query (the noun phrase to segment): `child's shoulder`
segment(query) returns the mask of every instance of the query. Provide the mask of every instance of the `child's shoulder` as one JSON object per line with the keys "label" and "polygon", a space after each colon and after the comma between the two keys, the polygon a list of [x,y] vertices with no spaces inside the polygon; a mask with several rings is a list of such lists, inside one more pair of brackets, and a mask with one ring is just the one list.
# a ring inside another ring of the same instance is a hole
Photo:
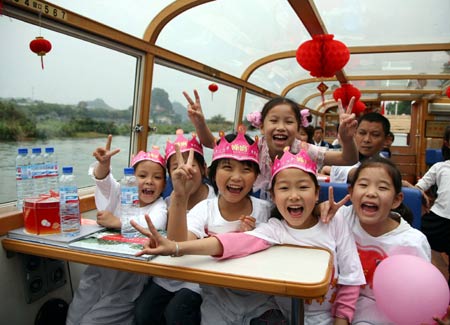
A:
{"label": "child's shoulder", "polygon": [[272,204],[272,202],[267,200],[262,199],[254,197],[255,196],[249,196],[251,200],[254,207],[256,206],[264,208],[271,208]]}

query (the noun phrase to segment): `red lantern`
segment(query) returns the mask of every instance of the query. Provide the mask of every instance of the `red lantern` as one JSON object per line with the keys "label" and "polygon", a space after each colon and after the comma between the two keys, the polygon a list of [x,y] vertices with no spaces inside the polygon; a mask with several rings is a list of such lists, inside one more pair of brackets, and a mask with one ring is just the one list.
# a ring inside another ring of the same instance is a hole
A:
{"label": "red lantern", "polygon": [[213,95],[218,89],[219,88],[217,84],[215,83],[211,83],[208,87],[208,88],[211,93],[211,99],[213,99]]}
{"label": "red lantern", "polygon": [[47,53],[51,51],[52,47],[51,43],[47,40],[44,38],[40,36],[39,36],[30,42],[29,46],[31,50],[39,56],[41,57],[41,68],[44,69],[43,56]]}
{"label": "red lantern", "polygon": [[311,76],[321,78],[333,77],[337,71],[343,68],[349,60],[350,56],[350,52],[344,43],[333,39],[334,35],[330,34],[313,35],[313,40],[306,41],[300,45],[296,53],[296,57],[297,61],[305,70],[309,71]]}
{"label": "red lantern", "polygon": [[358,117],[363,114],[366,109],[366,105],[362,102],[358,100],[358,101],[355,102],[352,109],[352,113],[354,113],[356,117]]}
{"label": "red lantern", "polygon": [[352,97],[355,97],[355,102],[359,101],[360,97],[361,97],[361,93],[358,88],[357,88],[350,84],[342,84],[341,87],[337,88],[333,93],[333,97],[337,102],[339,98],[340,99],[344,108],[347,107]]}
{"label": "red lantern", "polygon": [[447,97],[450,98],[450,85],[448,88],[447,86],[446,93]]}

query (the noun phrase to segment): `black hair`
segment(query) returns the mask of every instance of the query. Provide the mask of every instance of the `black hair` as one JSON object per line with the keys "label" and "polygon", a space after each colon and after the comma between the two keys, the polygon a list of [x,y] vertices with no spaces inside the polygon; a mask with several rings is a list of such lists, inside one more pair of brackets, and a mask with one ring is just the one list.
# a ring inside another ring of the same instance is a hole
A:
{"label": "black hair", "polygon": [[306,131],[305,132],[307,135],[307,142],[311,144],[313,144],[313,139],[314,127],[310,125],[309,125],[306,127],[305,127],[301,125],[300,124],[299,131],[302,129]]}
{"label": "black hair", "polygon": [[414,216],[412,210],[402,202],[398,207],[392,210],[392,211],[397,213],[401,215],[400,216],[412,226]]}
{"label": "black hair", "polygon": [[278,105],[285,104],[286,104],[291,107],[298,125],[297,130],[299,130],[301,123],[301,116],[300,109],[304,107],[302,107],[291,99],[284,97],[275,97],[270,100],[264,105],[262,110],[261,113],[261,120],[263,124],[267,115],[272,108]]}
{"label": "black hair", "polygon": [[[215,178],[217,171],[218,166],[220,162],[225,160],[232,159],[230,158],[222,158],[216,160],[212,162],[209,168],[209,179],[213,187],[216,194],[218,194],[218,189],[217,184]],[[256,175],[259,175],[260,171],[259,164],[253,161],[247,160],[243,160],[245,161],[239,161],[246,166],[251,167],[253,171],[254,171]],[[238,134],[232,133],[225,135],[225,140],[229,142],[230,143],[236,139],[237,135]],[[255,142],[254,141],[250,136],[246,135],[245,134],[245,138],[248,144],[251,145]],[[218,145],[220,142],[220,138],[217,142]],[[252,193],[250,191],[248,194]]]}
{"label": "black hair", "polygon": [[390,132],[390,123],[388,119],[381,114],[376,112],[369,112],[369,113],[362,115],[358,118],[358,124],[359,126],[362,121],[372,122],[376,122],[381,123],[383,128],[384,134],[386,137]]}
{"label": "black hair", "polygon": [[[139,164],[140,164],[145,161],[150,161],[155,162],[151,160],[142,160],[138,162],[133,166],[132,166],[135,172],[136,172],[136,170]],[[166,167],[161,165],[161,164],[154,162],[157,164],[162,167],[164,175],[165,178],[166,176],[166,171],[167,171]]]}
{"label": "black hair", "polygon": [[450,125],[447,125],[447,126],[445,129],[443,138],[444,142],[442,146],[442,151],[443,159],[445,160],[449,160],[450,158]]}
{"label": "black hair", "polygon": [[324,132],[324,129],[321,127],[319,126],[315,126],[317,127],[314,127],[314,131],[318,130],[322,130],[320,131]]}
{"label": "black hair", "polygon": [[[275,204],[272,210],[271,209],[271,213],[270,217],[272,218],[276,218],[280,220],[281,220],[285,219],[283,217],[276,206]],[[316,175],[312,173],[308,172],[305,172],[309,175],[313,182],[315,186],[316,192],[320,190],[320,186],[317,179]],[[276,182],[276,177],[277,179],[278,174],[274,176],[271,183],[271,194],[273,197],[273,189]]]}
{"label": "black hair", "polygon": [[350,186],[353,188],[362,170],[372,167],[383,167],[390,177],[393,183],[396,194],[400,193],[402,189],[402,177],[400,171],[392,161],[384,158],[380,156],[375,156],[375,157],[364,160],[360,166],[357,169],[352,179],[351,178]]}

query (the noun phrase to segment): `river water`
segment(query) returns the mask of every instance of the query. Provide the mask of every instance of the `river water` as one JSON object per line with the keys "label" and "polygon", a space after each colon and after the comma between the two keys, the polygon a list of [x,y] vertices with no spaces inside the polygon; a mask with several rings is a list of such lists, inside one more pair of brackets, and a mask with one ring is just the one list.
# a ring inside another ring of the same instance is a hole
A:
{"label": "river water", "polygon": [[[26,146],[31,154],[31,148],[37,147],[41,147],[43,152],[45,147],[54,147],[55,153],[58,159],[59,170],[60,174],[63,166],[73,166],[79,189],[80,188],[94,185],[94,181],[88,176],[88,171],[89,165],[96,161],[92,154],[97,147],[104,147],[106,143],[106,137],[100,138],[78,139],[56,139],[41,141],[15,142],[0,142],[0,178],[2,181],[0,188],[0,204],[17,200],[16,199],[15,166],[15,159],[17,155],[17,148]],[[130,138],[127,136],[113,136],[111,149],[119,148],[122,150],[112,158],[112,163],[113,175],[119,180],[123,175],[123,168],[128,165],[129,147]],[[151,135],[148,145],[157,145],[164,149],[169,135]],[[205,158],[211,157],[211,149],[205,150]],[[172,142],[175,136],[170,136]]]}

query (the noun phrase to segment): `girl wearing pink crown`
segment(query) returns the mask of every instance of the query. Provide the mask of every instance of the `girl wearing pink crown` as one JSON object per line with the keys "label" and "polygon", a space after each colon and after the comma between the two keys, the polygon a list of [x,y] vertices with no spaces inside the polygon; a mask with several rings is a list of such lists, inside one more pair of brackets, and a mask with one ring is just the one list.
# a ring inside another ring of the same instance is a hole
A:
{"label": "girl wearing pink crown", "polygon": [[[133,324],[134,314],[134,302],[141,292],[148,278],[147,276],[88,265],[83,275],[68,311],[67,324]],[[131,165],[134,169],[138,183],[140,210],[135,220],[142,226],[146,226],[144,214],[151,215],[152,221],[157,229],[165,230],[167,219],[167,207],[161,195],[165,185],[165,160],[156,148],[149,152],[140,152],[132,158]],[[96,183],[95,194],[95,199],[97,210],[97,223],[108,228],[120,229],[120,184],[113,176],[111,172],[111,158],[118,153],[120,149],[111,150],[112,135],[109,135],[105,147],[96,148],[93,155],[98,161],[90,166],[89,173]]]}
{"label": "girl wearing pink crown", "polygon": [[[166,278],[152,277],[135,303],[135,321],[137,325],[144,324],[178,324],[191,325],[200,324],[200,306],[202,301],[200,285],[194,283],[190,283]],[[188,158],[189,153],[192,149],[194,155],[191,164],[192,177],[186,181],[186,185],[187,213],[199,202],[216,196],[213,187],[206,183],[206,166],[203,155],[203,149],[194,134],[189,141],[184,135],[181,129],[176,132],[177,137],[174,142],[167,141],[165,150],[166,162],[166,166],[170,177],[172,178],[179,165],[176,149],[177,145],[182,156],[182,165]],[[167,205],[170,206],[170,195],[166,200]]]}
{"label": "girl wearing pink crown", "polygon": [[[240,257],[266,249],[273,245],[282,244],[322,247],[334,252],[334,277],[331,282],[330,289],[322,302],[312,301],[305,305],[305,324],[349,324],[352,319],[357,298],[359,293],[360,285],[365,284],[364,274],[358,256],[355,242],[351,231],[346,220],[336,215],[327,225],[312,214],[318,200],[319,187],[316,175],[316,165],[305,150],[301,151],[295,155],[286,150],[281,159],[276,158],[272,168],[271,187],[271,192],[276,208],[272,213],[272,218],[266,223],[258,224],[254,230],[244,233],[228,233],[216,234],[201,241],[176,242],[161,237],[155,230],[148,218],[149,230],[137,225],[135,227],[145,235],[159,243],[159,247],[151,248],[147,244],[141,254],[147,253],[165,255],[201,254],[214,256],[223,259]],[[290,312],[290,299],[283,297],[275,297],[277,303],[287,318]]]}
{"label": "girl wearing pink crown", "polygon": [[[193,155],[191,151],[185,164],[182,154],[177,151],[177,160],[178,168],[172,172],[173,191],[169,208],[169,219],[167,237],[172,240],[181,241],[204,238],[215,234],[239,232],[253,229],[256,224],[267,222],[270,212],[270,203],[256,198],[249,195],[259,172],[258,159],[258,144],[245,134],[245,129],[240,128],[238,134],[221,135],[220,139],[214,148],[212,162],[209,173],[209,178],[218,197],[202,201],[195,206],[186,214],[187,206],[187,193],[189,189],[189,182],[193,172],[192,167]],[[251,320],[277,307],[273,296],[250,292],[201,285],[203,301],[201,307],[201,324],[250,324]]]}
{"label": "girl wearing pink crown", "polygon": [[[260,198],[268,198],[268,191],[270,184],[272,164],[276,156],[281,156],[285,147],[290,147],[292,152],[297,153],[301,147],[305,149],[320,169],[322,165],[354,165],[358,159],[358,152],[353,139],[356,130],[357,122],[354,114],[351,114],[354,98],[350,102],[346,111],[342,108],[342,103],[338,100],[338,109],[340,117],[339,137],[342,145],[342,151],[328,151],[324,148],[317,147],[296,139],[301,125],[305,122],[301,114],[299,105],[290,99],[282,97],[277,97],[268,101],[264,106],[261,112],[250,113],[247,118],[254,127],[260,128],[262,136],[259,146],[260,152],[259,156],[260,174],[254,185],[254,191],[260,191]],[[188,102],[188,115],[196,129],[202,144],[208,147],[212,148],[214,144],[214,137],[207,126],[202,110],[198,93],[194,89],[195,101],[185,92],[183,93]]]}

